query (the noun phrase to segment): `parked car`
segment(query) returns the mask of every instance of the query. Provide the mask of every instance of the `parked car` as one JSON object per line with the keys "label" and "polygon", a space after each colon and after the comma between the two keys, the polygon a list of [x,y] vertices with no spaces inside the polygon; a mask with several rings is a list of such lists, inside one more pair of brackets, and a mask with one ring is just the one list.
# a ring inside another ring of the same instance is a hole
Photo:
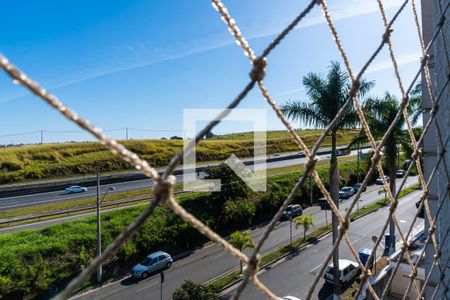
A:
{"label": "parked car", "polygon": [[273,154],[273,157],[280,157],[281,156],[280,153],[277,153]]}
{"label": "parked car", "polygon": [[[362,183],[357,183],[353,185],[352,187],[354,190],[356,194],[362,186]],[[366,190],[366,187],[364,187],[363,192],[367,191]]]}
{"label": "parked car", "polygon": [[64,190],[68,193],[75,193],[86,192],[87,190],[87,188],[86,187],[76,186],[71,186],[67,188]]}
{"label": "parked car", "polygon": [[[376,180],[376,184],[381,185],[383,185],[383,180],[380,178],[382,177],[378,177]],[[384,176],[386,180],[389,184],[390,181],[390,178],[389,177],[385,175],[386,176]]]}
{"label": "parked car", "polygon": [[401,169],[398,169],[396,172],[396,177],[398,178],[402,178],[404,177],[406,173],[405,170]]}
{"label": "parked car", "polygon": [[162,269],[167,269],[171,267],[173,262],[172,257],[167,253],[162,251],[158,251],[150,254],[146,257],[138,264],[133,267],[131,272],[133,277],[138,278],[144,279],[148,277],[152,273]]}
{"label": "parked car", "polygon": [[292,296],[287,295],[289,296],[285,296],[278,299],[283,300],[302,300],[296,297]]}
{"label": "parked car", "polygon": [[343,187],[339,192],[339,198],[342,199],[347,199],[354,195],[355,193],[354,189],[351,187]]}
{"label": "parked car", "polygon": [[296,204],[292,205],[289,205],[287,208],[283,213],[282,218],[284,220],[288,220],[291,216],[292,218],[298,216],[299,216],[303,214],[303,211],[300,205]]}
{"label": "parked car", "polygon": [[[358,275],[359,271],[359,269],[357,263],[350,260],[344,259],[339,259],[339,276],[340,282],[342,285],[350,282]],[[333,284],[334,274],[334,268],[332,262],[327,268],[324,274],[324,278],[327,283]]]}

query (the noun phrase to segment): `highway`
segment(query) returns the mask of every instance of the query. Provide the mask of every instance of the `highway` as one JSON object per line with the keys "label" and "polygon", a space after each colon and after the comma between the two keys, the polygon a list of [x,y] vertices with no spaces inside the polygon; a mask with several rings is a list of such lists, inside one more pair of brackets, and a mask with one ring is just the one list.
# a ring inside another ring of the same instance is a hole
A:
{"label": "highway", "polygon": [[[205,282],[238,266],[238,260],[227,253],[213,243],[196,251],[184,258],[174,262],[173,267],[165,272],[165,282],[163,288],[163,299],[169,299],[176,288],[182,284],[185,279],[191,279],[198,282]],[[145,280],[138,280],[128,277],[95,290],[90,291],[84,294],[75,296],[74,298],[89,299],[160,299],[159,275],[157,274]],[[271,234],[261,250],[264,252],[284,243],[289,240],[289,222],[280,222]],[[323,258],[319,258],[318,252],[325,254],[331,243],[320,242],[312,247],[312,258],[305,256],[301,253],[302,260],[320,263]],[[360,206],[366,205],[380,199],[378,192],[381,186],[369,186],[360,200]],[[326,217],[325,212],[316,207],[305,209],[304,214],[313,214],[316,227],[325,224]],[[383,219],[378,212],[374,222],[368,220],[369,216],[365,217],[358,227],[370,227],[370,230],[376,230],[375,222],[381,222]],[[265,226],[252,229],[251,234],[256,241],[262,236]],[[420,194],[416,192],[405,198],[402,203],[410,202],[413,208],[415,202],[414,200]],[[352,199],[341,201],[340,208],[343,213]],[[417,177],[407,179],[407,186],[417,183]],[[297,231],[293,225],[294,236],[299,236],[303,234],[301,227]],[[329,223],[331,218],[330,212],[327,212],[327,218]],[[244,297],[241,299],[259,299],[251,297]],[[367,242],[364,246],[370,246],[372,242]],[[305,289],[309,284],[302,283]],[[412,214],[415,209],[411,209]]]}
{"label": "highway", "polygon": [[[90,197],[95,197],[96,193],[96,188],[90,187],[87,192],[73,194],[69,194],[64,191],[58,191],[10,197],[0,198],[0,210],[12,209],[42,204],[80,199]],[[116,189],[111,193],[119,193],[144,188],[149,188],[153,186],[153,181],[150,179],[145,179],[112,184]],[[306,160],[306,158],[301,158],[289,159],[289,155],[285,155],[286,159],[285,160],[275,161],[267,163],[267,169],[271,169],[303,164]],[[318,155],[323,160],[329,159],[330,154]],[[176,178],[177,182],[182,182],[183,175],[177,175]],[[101,186],[101,193],[103,194],[109,186]],[[255,170],[259,170],[263,164],[255,164]],[[356,155],[356,151],[352,151],[351,155]],[[369,149],[364,149],[363,152],[369,151]],[[253,165],[249,167],[252,169]]]}
{"label": "highway", "polygon": [[[289,295],[304,299],[315,277],[320,270],[322,264],[330,250],[330,246],[332,242],[331,234],[318,243],[294,254],[275,264],[268,270],[263,270],[259,275],[259,279],[273,292],[279,296],[284,296]],[[356,251],[363,247],[373,247],[373,243],[371,237],[380,233],[388,214],[388,208],[386,207],[376,212],[354,222],[350,225],[349,236],[351,241]],[[400,226],[405,234],[408,229],[414,217],[416,210],[414,205],[416,200],[420,197],[420,192],[414,192],[401,200],[396,213],[400,221]],[[332,293],[332,286],[324,281],[323,277],[319,282],[316,289],[313,294],[313,299],[327,299]],[[265,299],[267,298],[250,283],[241,295],[241,299]],[[355,261],[344,241],[341,242],[339,250],[340,257]],[[223,299],[229,299],[233,291],[232,289],[220,298]],[[380,257],[384,248],[382,246],[378,248],[377,257]],[[415,224],[419,224],[424,221],[420,219]]]}

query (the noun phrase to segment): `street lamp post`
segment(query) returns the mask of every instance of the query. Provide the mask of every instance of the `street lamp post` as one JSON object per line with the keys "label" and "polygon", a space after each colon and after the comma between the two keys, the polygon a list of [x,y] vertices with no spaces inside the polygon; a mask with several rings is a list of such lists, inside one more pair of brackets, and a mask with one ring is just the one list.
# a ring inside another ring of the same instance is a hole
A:
{"label": "street lamp post", "polygon": [[[102,199],[100,199],[100,176],[98,171],[97,174],[97,188],[96,201],[97,231],[97,256],[100,256],[102,252],[101,243],[101,228],[100,207],[102,201],[103,201],[109,191],[111,191],[115,189],[114,187],[108,187],[108,188],[103,195]],[[102,264],[100,264],[97,271],[97,282],[101,282],[102,278]]]}

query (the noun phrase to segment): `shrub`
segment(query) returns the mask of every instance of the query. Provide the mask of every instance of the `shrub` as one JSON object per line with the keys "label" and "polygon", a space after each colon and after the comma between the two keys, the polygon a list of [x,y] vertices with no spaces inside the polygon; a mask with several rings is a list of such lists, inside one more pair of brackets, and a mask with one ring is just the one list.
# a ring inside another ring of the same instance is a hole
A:
{"label": "shrub", "polygon": [[172,296],[172,300],[218,300],[219,298],[210,287],[202,285],[194,282],[190,280],[185,280],[181,287],[176,289]]}

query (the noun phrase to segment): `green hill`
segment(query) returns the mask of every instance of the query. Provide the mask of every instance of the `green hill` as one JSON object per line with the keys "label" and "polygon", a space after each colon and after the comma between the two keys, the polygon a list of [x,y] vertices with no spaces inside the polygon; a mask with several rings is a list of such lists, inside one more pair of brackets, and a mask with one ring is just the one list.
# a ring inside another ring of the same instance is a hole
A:
{"label": "green hill", "polygon": [[[116,172],[132,170],[130,165],[112,153],[99,143],[95,142],[81,142],[79,143],[67,143],[9,147],[0,149],[0,184],[12,183],[25,181],[68,177],[92,174],[98,170],[102,172]],[[253,155],[253,133],[238,133],[230,135],[217,136],[201,141],[197,147],[197,161],[201,162],[223,160],[233,153],[239,157],[249,157]],[[121,141],[126,147],[148,161],[151,166],[156,167],[166,166],[170,160],[177,152],[182,150],[183,140],[130,140],[128,141]],[[286,131],[268,131],[267,154],[295,151],[299,150]],[[312,146],[322,132],[318,130],[299,131],[300,136],[304,139],[308,146]],[[358,132],[354,130],[339,131],[338,138],[338,144],[347,144]],[[323,146],[330,146],[330,138],[326,137]]]}

